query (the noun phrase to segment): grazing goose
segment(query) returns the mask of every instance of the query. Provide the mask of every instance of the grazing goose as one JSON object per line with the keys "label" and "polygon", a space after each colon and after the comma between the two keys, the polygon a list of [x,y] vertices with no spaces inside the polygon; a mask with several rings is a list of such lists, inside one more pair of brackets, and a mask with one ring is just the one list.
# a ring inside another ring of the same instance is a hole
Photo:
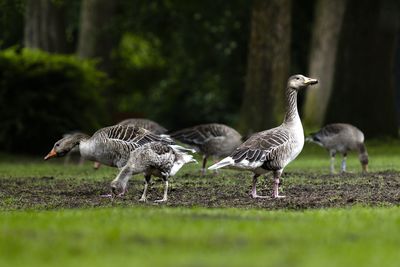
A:
{"label": "grazing goose", "polygon": [[110,166],[120,168],[124,167],[128,160],[130,155],[130,152],[147,143],[157,141],[169,144],[175,143],[169,138],[156,135],[145,129],[133,126],[128,126],[116,125],[103,128],[94,133],[91,137],[85,134],[77,133],[62,139],[56,142],[53,148],[44,159],[46,160],[55,157],[60,157],[65,155],[75,147],[79,146],[79,150],[82,156],[86,159]]}
{"label": "grazing goose", "polygon": [[363,172],[368,172],[368,155],[366,147],[364,143],[364,133],[354,126],[349,124],[341,123],[335,123],[333,124],[329,124],[325,126],[316,133],[312,133],[306,140],[317,144],[327,149],[331,157],[330,167],[330,171],[333,175],[334,171],[334,165],[335,157],[337,152],[341,153],[343,156],[341,167],[341,172],[346,172],[346,161],[347,153],[352,150],[358,151],[360,163],[361,163]]}
{"label": "grazing goose", "polygon": [[231,154],[242,142],[242,137],[235,129],[222,124],[213,123],[209,124],[203,124],[177,131],[170,134],[171,137],[185,144],[192,146],[203,154],[202,174],[204,175],[206,170],[206,164],[208,156],[221,157],[225,157]]}
{"label": "grazing goose", "polygon": [[228,157],[208,168],[215,169],[226,167],[243,170],[248,170],[254,172],[251,195],[254,198],[265,198],[266,196],[257,195],[256,184],[259,176],[269,171],[273,171],[274,183],[273,197],[278,198],[285,197],[279,195],[279,180],[282,172],[286,165],[296,158],[303,148],[304,142],[304,137],[302,124],[297,109],[297,94],[299,90],[313,84],[315,84],[319,81],[300,75],[295,75],[288,78],[286,93],[286,112],[283,123],[278,127],[253,134]]}
{"label": "grazing goose", "polygon": [[111,187],[113,195],[121,196],[125,194],[127,186],[127,183],[131,176],[140,173],[144,173],[145,177],[145,181],[144,190],[140,201],[148,201],[146,196],[148,185],[151,179],[151,175],[161,177],[165,183],[163,198],[155,201],[156,202],[162,202],[167,201],[168,183],[168,177],[175,175],[185,163],[196,162],[191,155],[185,153],[188,149],[175,145],[167,145],[160,142],[150,142],[132,151],[129,159],[126,165],[121,170],[117,177],[111,182]]}
{"label": "grazing goose", "polygon": [[[118,123],[118,125],[127,126],[131,126],[141,128],[143,128],[153,133],[154,134],[159,135],[163,134],[167,132],[167,129],[166,129],[157,123],[153,121],[146,119],[134,118],[130,118],[132,119],[127,119],[122,121]],[[100,168],[101,164],[99,162],[95,162],[93,166],[96,170]]]}
{"label": "grazing goose", "polygon": [[122,125],[124,125],[135,126],[143,128],[150,131],[151,132],[158,135],[165,134],[167,131],[167,129],[160,125],[158,123],[148,119],[133,118],[131,119],[127,119],[122,121],[117,124]]}
{"label": "grazing goose", "polygon": [[[85,160],[83,159],[85,158],[81,157],[78,146],[77,146],[72,149],[71,150],[71,151],[66,154],[64,161],[64,165],[68,165],[70,163],[71,157],[74,153],[75,154],[79,156],[79,160],[78,164],[79,166],[83,165]],[[73,132],[66,133],[61,137],[65,138],[74,134],[79,133],[81,133],[77,131],[75,131]]]}

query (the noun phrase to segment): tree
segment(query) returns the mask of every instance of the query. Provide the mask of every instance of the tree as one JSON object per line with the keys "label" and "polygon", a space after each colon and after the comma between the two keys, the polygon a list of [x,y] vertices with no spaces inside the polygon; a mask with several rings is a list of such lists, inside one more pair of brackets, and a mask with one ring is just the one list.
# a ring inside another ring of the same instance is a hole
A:
{"label": "tree", "polygon": [[309,61],[309,76],[318,78],[320,82],[315,87],[307,89],[304,111],[304,123],[309,126],[318,127],[322,126],[332,89],[333,78],[335,70],[336,56],[338,41],[342,25],[343,16],[346,4],[346,0],[338,0],[334,1],[328,0],[317,0],[315,4],[315,19],[312,33],[312,37]]}
{"label": "tree", "polygon": [[24,36],[24,46],[30,48],[37,48],[49,52],[62,53],[66,51],[66,41],[65,22],[64,5],[62,1],[42,0],[26,0]]}
{"label": "tree", "polygon": [[77,53],[81,58],[90,58],[97,57],[101,59],[100,63],[100,67],[105,70],[109,69],[111,51],[117,41],[113,33],[113,17],[116,11],[116,1],[104,0],[83,0],[81,8],[80,29]]}
{"label": "tree", "polygon": [[247,68],[246,85],[240,117],[240,127],[243,133],[249,133],[276,126],[283,119],[283,106],[284,90],[289,72],[290,52],[291,18],[291,0],[273,0],[269,1],[259,0],[254,0],[252,10],[251,29]]}
{"label": "tree", "polygon": [[379,1],[375,0],[366,1],[358,0],[349,1],[344,16],[342,33],[339,39],[336,68],[333,85],[333,94],[329,102],[325,122],[345,122],[354,124],[366,133],[367,137],[383,135],[396,136],[398,130],[396,122],[394,78],[394,63],[396,43],[396,39],[399,11],[396,1],[392,0]]}

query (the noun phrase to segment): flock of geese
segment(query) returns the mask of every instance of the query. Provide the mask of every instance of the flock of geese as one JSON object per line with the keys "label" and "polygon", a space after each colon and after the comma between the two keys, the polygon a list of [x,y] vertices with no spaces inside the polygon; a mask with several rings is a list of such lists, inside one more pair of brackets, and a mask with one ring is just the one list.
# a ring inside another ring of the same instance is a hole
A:
{"label": "flock of geese", "polygon": [[[125,120],[116,125],[100,129],[91,136],[81,133],[70,134],[55,143],[51,151],[45,156],[45,160],[66,155],[71,151],[78,149],[82,157],[88,160],[94,161],[97,165],[102,164],[117,168],[121,171],[111,183],[111,193],[103,196],[112,198],[124,195],[127,191],[127,185],[130,178],[136,174],[143,173],[145,180],[144,189],[140,201],[147,201],[147,189],[152,176],[161,177],[164,182],[164,192],[163,197],[155,202],[163,202],[168,200],[168,178],[175,175],[186,163],[196,162],[191,153],[198,152],[203,155],[202,174],[205,174],[207,159],[211,157],[224,158],[207,169],[214,170],[226,168],[249,171],[253,173],[251,197],[256,198],[266,198],[267,196],[258,195],[256,185],[259,176],[272,171],[274,179],[273,198],[283,198],[279,193],[280,177],[285,167],[298,156],[304,146],[304,136],[302,124],[297,110],[297,97],[298,91],[310,85],[316,84],[318,80],[299,75],[293,75],[288,79],[285,96],[286,104],[286,110],[283,122],[280,126],[251,135],[248,139],[243,142],[242,137],[236,130],[226,125],[213,123],[199,125],[174,132],[170,132],[157,123],[146,119],[131,119]],[[346,172],[346,157],[349,150],[357,150],[363,170],[367,172],[368,162],[368,156],[364,141],[364,135],[360,130],[350,124],[329,124],[316,133],[310,135],[307,140],[318,144],[328,149],[331,157],[331,172],[334,172],[334,160],[336,153],[341,153],[343,157],[341,170]],[[190,147],[190,149],[176,143],[180,142]]]}

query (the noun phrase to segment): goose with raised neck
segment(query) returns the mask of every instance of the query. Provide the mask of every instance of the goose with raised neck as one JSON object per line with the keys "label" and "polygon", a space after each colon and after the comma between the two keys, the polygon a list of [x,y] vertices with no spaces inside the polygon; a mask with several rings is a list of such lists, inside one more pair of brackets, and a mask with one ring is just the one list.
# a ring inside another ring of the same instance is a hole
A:
{"label": "goose with raised neck", "polygon": [[318,82],[316,79],[309,78],[299,74],[291,76],[288,80],[285,94],[286,104],[284,121],[280,126],[264,131],[253,134],[250,138],[237,148],[230,155],[219,162],[208,168],[212,170],[225,167],[235,169],[251,171],[254,173],[253,178],[251,194],[252,198],[265,198],[267,197],[258,195],[256,186],[259,176],[269,171],[273,171],[274,181],[273,198],[280,198],[285,196],[279,195],[279,191],[280,177],[285,167],[298,156],[302,149],[304,144],[304,136],[303,129],[297,108],[297,92],[301,89]]}

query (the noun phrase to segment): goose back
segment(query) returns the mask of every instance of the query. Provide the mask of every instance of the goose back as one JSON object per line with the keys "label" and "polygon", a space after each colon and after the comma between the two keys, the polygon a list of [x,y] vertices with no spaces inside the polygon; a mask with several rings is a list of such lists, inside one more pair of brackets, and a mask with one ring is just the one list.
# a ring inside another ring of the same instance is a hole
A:
{"label": "goose back", "polygon": [[119,125],[130,126],[135,126],[143,128],[150,131],[151,132],[158,135],[163,134],[165,134],[167,131],[168,130],[156,122],[153,121],[148,119],[132,118],[131,119],[127,119],[122,121],[118,123]]}
{"label": "goose back", "polygon": [[358,150],[360,146],[364,141],[364,135],[361,130],[354,126],[349,124],[343,123],[335,123],[326,125],[322,128],[316,133],[311,134],[312,141],[328,149],[337,151],[341,153],[345,153],[351,150]]}
{"label": "goose back", "polygon": [[194,147],[199,151],[206,155],[219,156],[226,156],[230,154],[237,147],[242,143],[242,136],[234,129],[228,126],[223,124],[212,123],[210,124],[204,124],[184,129],[171,133],[170,136],[174,139],[178,140],[183,143],[187,144]]}
{"label": "goose back", "polygon": [[132,126],[115,125],[113,126],[103,128],[94,133],[90,138],[81,142],[80,147],[81,154],[86,158],[99,162],[103,164],[120,168],[124,166],[129,158],[130,152],[147,143],[154,142],[160,142],[168,144],[173,144],[174,142],[169,138],[158,136],[143,128]]}

